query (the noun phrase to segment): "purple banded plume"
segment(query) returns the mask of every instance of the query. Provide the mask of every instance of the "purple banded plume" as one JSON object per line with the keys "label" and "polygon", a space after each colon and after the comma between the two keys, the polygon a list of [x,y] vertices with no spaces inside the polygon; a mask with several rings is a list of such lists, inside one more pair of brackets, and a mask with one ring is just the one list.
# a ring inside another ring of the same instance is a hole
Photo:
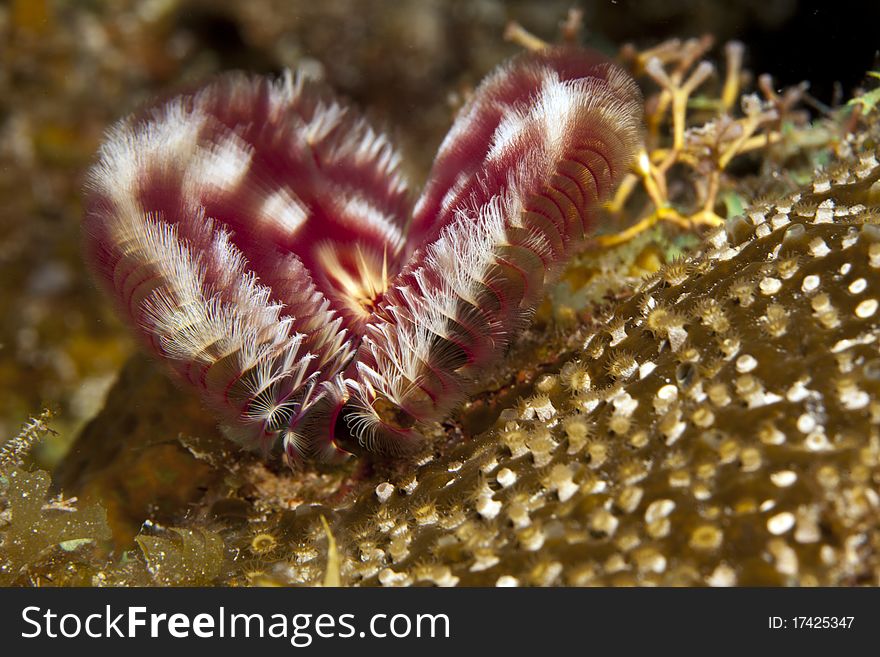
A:
{"label": "purple banded plume", "polygon": [[291,460],[332,457],[361,448],[399,454],[420,443],[419,424],[441,419],[461,401],[476,373],[499,357],[535,306],[545,286],[583,242],[592,225],[591,208],[610,193],[638,147],[642,99],[632,79],[596,54],[566,46],[520,55],[486,78],[460,113],[441,147],[421,196],[414,202],[400,170],[400,156],[387,139],[318,82],[299,72],[274,80],[234,73],[126,119],[110,132],[89,177],[85,223],[87,257],[97,278],[137,333],[180,379],[195,387],[232,436],[244,445],[268,450],[280,435]]}

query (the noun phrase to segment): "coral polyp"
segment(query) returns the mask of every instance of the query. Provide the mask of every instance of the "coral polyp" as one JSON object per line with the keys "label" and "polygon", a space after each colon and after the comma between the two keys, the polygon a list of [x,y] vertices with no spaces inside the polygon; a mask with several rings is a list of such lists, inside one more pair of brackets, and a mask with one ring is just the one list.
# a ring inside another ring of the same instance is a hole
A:
{"label": "coral polyp", "polygon": [[299,72],[274,81],[235,73],[122,121],[110,134],[91,173],[85,223],[88,258],[97,277],[130,324],[179,379],[194,387],[242,445],[268,449],[279,435],[292,462],[307,457],[325,459],[362,448],[397,454],[421,444],[420,424],[441,419],[461,401],[476,374],[498,360],[553,278],[590,233],[594,205],[610,195],[638,147],[642,99],[631,77],[596,54],[571,47],[550,47],[515,58],[485,80],[462,110],[441,146],[421,197],[413,204],[392,143],[318,82]]}

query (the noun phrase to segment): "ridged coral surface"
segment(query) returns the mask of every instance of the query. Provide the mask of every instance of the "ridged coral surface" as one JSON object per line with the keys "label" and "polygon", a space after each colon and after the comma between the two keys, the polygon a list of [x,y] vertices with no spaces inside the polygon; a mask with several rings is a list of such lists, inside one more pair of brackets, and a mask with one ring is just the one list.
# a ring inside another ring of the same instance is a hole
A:
{"label": "ridged coral surface", "polygon": [[347,582],[398,584],[539,585],[562,584],[877,584],[877,483],[880,476],[880,360],[877,355],[880,248],[880,217],[867,206],[877,202],[880,171],[872,154],[795,195],[757,208],[710,236],[702,256],[666,267],[612,314],[605,330],[590,336],[577,357],[537,383],[537,394],[505,414],[498,428],[417,469],[403,480],[383,483],[336,516],[332,528],[345,551],[342,571]]}

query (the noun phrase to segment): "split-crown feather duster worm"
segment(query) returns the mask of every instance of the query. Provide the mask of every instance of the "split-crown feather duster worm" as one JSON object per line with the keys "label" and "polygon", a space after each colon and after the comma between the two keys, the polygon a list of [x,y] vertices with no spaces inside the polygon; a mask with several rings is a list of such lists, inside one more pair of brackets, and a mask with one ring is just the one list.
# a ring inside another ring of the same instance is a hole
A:
{"label": "split-crown feather duster worm", "polygon": [[476,373],[499,358],[538,301],[545,287],[589,235],[594,205],[609,195],[635,152],[641,125],[641,97],[633,80],[597,54],[572,47],[550,47],[521,55],[488,76],[461,111],[439,151],[421,196],[413,203],[391,142],[319,83],[298,72],[275,81],[236,73],[124,120],[111,131],[90,174],[85,223],[87,257],[98,280],[145,343],[220,416],[230,435],[246,446],[270,447],[280,435],[291,460],[333,457],[357,446],[395,454],[421,443],[418,424],[442,419],[461,401]]}

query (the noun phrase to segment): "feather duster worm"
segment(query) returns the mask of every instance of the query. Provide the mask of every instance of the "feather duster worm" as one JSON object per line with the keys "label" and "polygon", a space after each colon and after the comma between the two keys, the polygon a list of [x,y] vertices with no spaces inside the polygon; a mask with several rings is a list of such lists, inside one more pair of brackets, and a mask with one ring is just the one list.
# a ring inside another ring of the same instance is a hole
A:
{"label": "feather duster worm", "polygon": [[142,339],[182,380],[195,387],[241,444],[267,448],[281,435],[290,458],[329,458],[360,446],[389,453],[404,451],[419,442],[418,423],[440,419],[460,402],[474,373],[500,356],[539,299],[543,289],[589,233],[592,206],[609,195],[637,147],[642,103],[635,84],[624,72],[592,53],[566,46],[524,54],[499,69],[480,85],[442,144],[421,197],[413,205],[392,144],[319,83],[299,73],[275,81],[235,74],[122,121],[109,135],[90,174],[85,223],[87,257],[98,279]]}

